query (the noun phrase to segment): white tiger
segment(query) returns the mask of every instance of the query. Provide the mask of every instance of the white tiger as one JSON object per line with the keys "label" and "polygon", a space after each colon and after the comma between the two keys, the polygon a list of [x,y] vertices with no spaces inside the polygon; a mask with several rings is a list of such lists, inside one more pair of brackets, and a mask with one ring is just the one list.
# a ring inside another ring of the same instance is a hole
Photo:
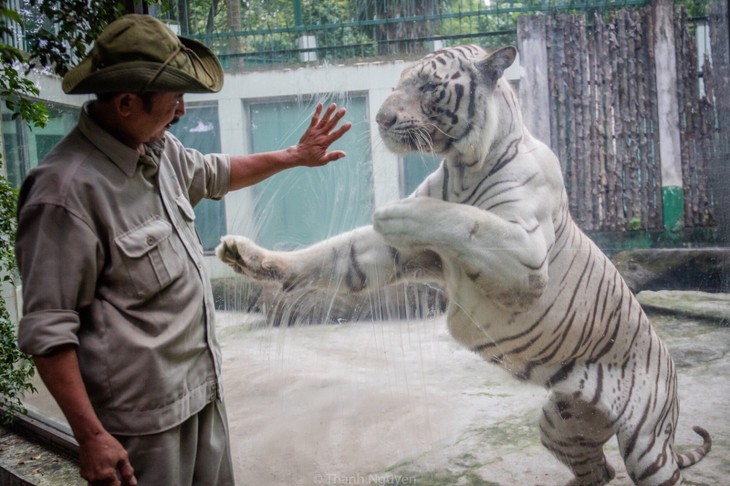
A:
{"label": "white tiger", "polygon": [[531,136],[523,124],[517,99],[502,74],[515,60],[516,50],[508,46],[489,55],[477,46],[463,46],[435,51],[404,71],[395,90],[383,104],[376,118],[383,140],[392,151],[428,150],[445,155],[439,169],[429,176],[411,196],[375,211],[373,225],[352,230],[296,252],[271,252],[242,237],[224,236],[217,256],[237,271],[255,279],[279,281],[284,289],[337,286],[344,292],[368,291],[405,279],[440,283],[448,294],[447,328],[458,342],[522,380],[546,387],[550,392],[538,425],[543,445],[575,473],[574,485],[607,484],[616,474],[605,458],[602,446],[616,433],[627,471],[634,482],[643,485],[671,485],[681,483],[680,469],[698,461],[711,449],[711,436],[702,428],[694,427],[704,443],[691,452],[680,454],[673,447],[678,411],[675,368],[669,354],[638,303],[608,258],[584,235],[571,218],[558,159],[548,147]]}

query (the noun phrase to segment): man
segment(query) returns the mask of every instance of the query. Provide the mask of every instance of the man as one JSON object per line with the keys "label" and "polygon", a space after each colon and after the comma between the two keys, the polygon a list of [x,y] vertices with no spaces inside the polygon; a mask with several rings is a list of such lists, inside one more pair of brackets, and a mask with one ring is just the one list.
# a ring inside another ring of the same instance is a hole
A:
{"label": "man", "polygon": [[349,122],[337,127],[345,112],[332,105],[325,111],[318,105],[310,125],[297,145],[281,151],[245,156],[205,155],[186,149],[166,129],[185,113],[183,92],[216,92],[222,88],[223,72],[213,53],[196,41],[175,36],[160,22],[150,16],[128,15],[110,24],[99,37],[89,56],[63,78],[63,90],[70,94],[93,93],[97,98],[84,106],[77,126],[27,178],[20,192],[16,253],[23,282],[24,314],[19,327],[20,349],[33,356],[40,376],[63,411],[80,446],[80,475],[93,484],[206,485],[234,484],[220,374],[220,350],[214,334],[212,291],[204,270],[202,249],[195,231],[193,206],[203,198],[222,198],[228,191],[251,185],[289,167],[325,165],[346,155],[328,148],[350,128]]}

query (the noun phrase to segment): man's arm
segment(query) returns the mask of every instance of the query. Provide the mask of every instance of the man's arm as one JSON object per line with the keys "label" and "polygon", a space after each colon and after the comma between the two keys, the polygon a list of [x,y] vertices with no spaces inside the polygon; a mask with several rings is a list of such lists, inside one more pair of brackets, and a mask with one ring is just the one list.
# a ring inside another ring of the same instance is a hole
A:
{"label": "man's arm", "polygon": [[127,453],[118,441],[105,430],[94,411],[81,377],[77,354],[74,346],[65,346],[50,354],[33,358],[40,377],[62,410],[80,446],[80,475],[92,484],[107,485],[116,485],[127,484],[133,486],[137,484],[133,469],[128,459]]}
{"label": "man's arm", "polygon": [[320,102],[316,109],[309,126],[299,141],[297,145],[278,151],[261,153],[243,156],[231,156],[230,183],[230,191],[253,185],[283,170],[294,167],[301,166],[315,167],[322,166],[346,156],[345,152],[339,150],[328,152],[330,145],[343,136],[351,127],[351,123],[347,122],[335,129],[347,111],[343,108],[338,110],[335,104],[330,105],[321,117],[323,107]]}

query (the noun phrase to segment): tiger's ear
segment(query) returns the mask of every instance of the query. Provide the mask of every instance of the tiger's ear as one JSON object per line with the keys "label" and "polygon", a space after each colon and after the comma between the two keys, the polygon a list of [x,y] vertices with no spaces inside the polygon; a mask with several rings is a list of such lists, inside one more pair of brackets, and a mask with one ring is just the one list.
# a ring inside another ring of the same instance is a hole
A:
{"label": "tiger's ear", "polygon": [[494,85],[503,74],[505,70],[511,66],[515,60],[517,53],[516,47],[508,46],[498,49],[476,63],[477,67],[491,84]]}

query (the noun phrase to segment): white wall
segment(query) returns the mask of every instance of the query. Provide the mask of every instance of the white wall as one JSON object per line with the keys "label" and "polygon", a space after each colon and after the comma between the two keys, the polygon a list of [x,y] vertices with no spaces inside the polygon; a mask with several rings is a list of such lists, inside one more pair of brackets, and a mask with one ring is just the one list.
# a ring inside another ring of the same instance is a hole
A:
{"label": "white wall", "polygon": [[[408,64],[402,61],[362,63],[352,65],[332,65],[227,74],[223,88],[219,93],[205,94],[188,94],[184,97],[188,103],[207,101],[217,102],[221,132],[221,148],[224,153],[243,154],[250,152],[248,130],[247,103],[283,98],[318,96],[327,93],[364,93],[367,99],[372,162],[374,205],[378,207],[399,197],[399,160],[397,156],[387,151],[379,138],[375,115],[382,103],[396,85],[402,71]],[[236,207],[234,223],[232,211],[228,211],[227,232],[235,234],[242,227],[251,227],[251,222],[241,218],[246,214],[253,216],[253,201],[251,190],[245,189],[228,194],[225,199],[227,207]],[[60,87],[60,81],[57,77],[37,75],[36,82],[44,99],[65,104],[79,106],[90,97],[64,95]],[[231,271],[212,257],[206,257],[212,278],[231,275]],[[519,79],[519,59],[505,74],[512,80]]]}

